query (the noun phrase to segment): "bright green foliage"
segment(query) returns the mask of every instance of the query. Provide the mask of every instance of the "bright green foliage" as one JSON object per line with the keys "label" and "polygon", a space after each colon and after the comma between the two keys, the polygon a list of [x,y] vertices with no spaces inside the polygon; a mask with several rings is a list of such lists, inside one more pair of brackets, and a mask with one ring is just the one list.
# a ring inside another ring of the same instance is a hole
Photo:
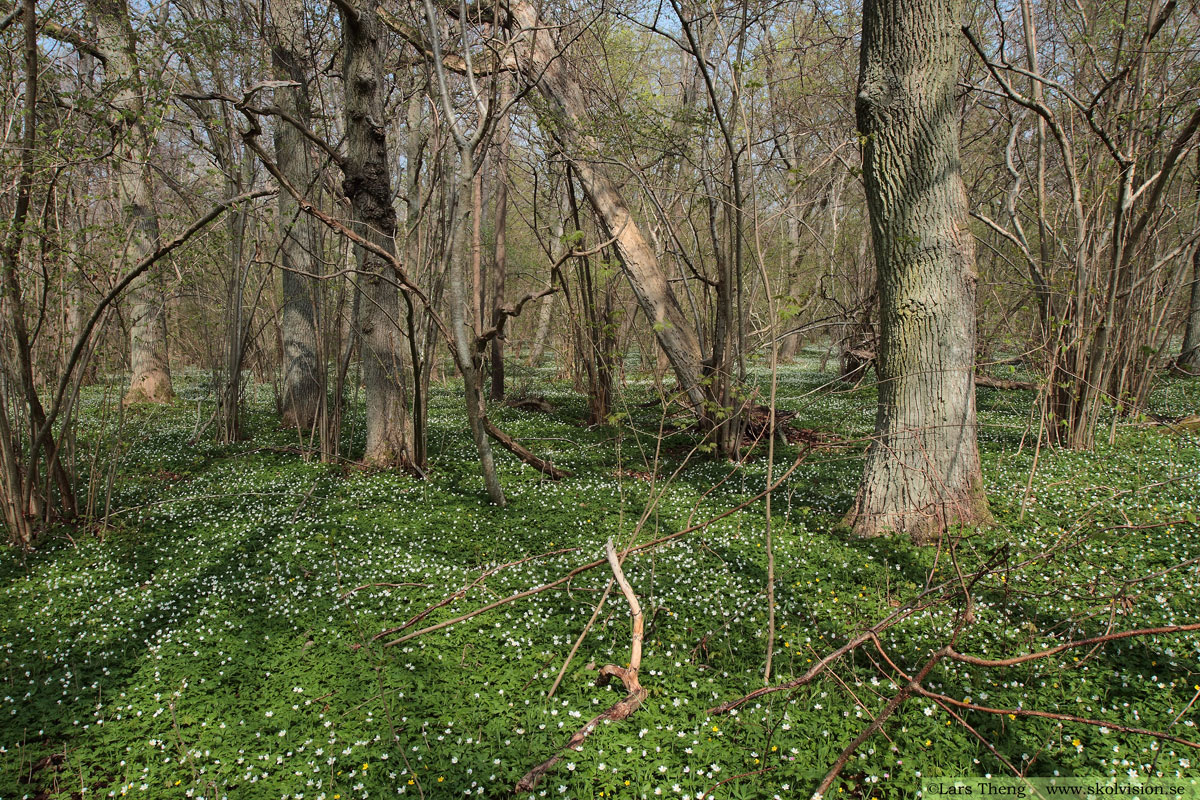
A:
{"label": "bright green foliage", "polygon": [[[0,797],[32,797],[52,784],[91,797],[367,798],[417,795],[412,772],[428,797],[509,797],[516,781],[620,695],[620,688],[595,689],[587,664],[626,663],[630,643],[627,608],[612,597],[552,701],[545,695],[609,576],[599,570],[581,575],[567,591],[548,592],[389,649],[371,640],[475,580],[483,567],[567,547],[581,549],[502,571],[421,622],[428,625],[554,578],[599,555],[606,537],[627,540],[649,494],[659,417],[640,404],[650,387],[631,384],[617,408],[624,427],[585,428],[586,401],[563,388],[547,395],[558,411],[552,416],[496,408],[499,424],[577,476],[557,484],[505,457],[500,465],[510,507],[489,507],[454,389],[435,395],[431,418],[432,480],[304,462],[264,403],[246,419],[253,440],[232,446],[191,445],[195,405],[137,410],[127,426],[110,526],[103,536],[76,530],[29,556],[7,551],[0,566]],[[762,503],[652,554],[631,556],[625,567],[646,611],[645,704],[623,723],[601,728],[539,787],[547,797],[583,798],[696,797],[724,779],[770,766],[771,771],[721,786],[720,798],[803,797],[896,689],[861,655],[837,665],[836,675],[714,719],[705,709],[760,686],[766,636]],[[1196,516],[1199,443],[1150,429],[1123,429],[1116,447],[1089,454],[1042,452],[1027,513],[1017,521],[1032,456],[1027,395],[980,390],[981,446],[997,528],[968,538],[957,551],[965,571],[1008,542],[1011,566],[1069,534],[1087,532],[1082,543],[1041,565],[987,578],[976,587],[978,621],[958,644],[962,651],[996,658],[1103,631],[1196,620],[1198,576],[1194,566],[1134,582],[1114,605],[1112,583],[1144,578],[1200,553]],[[775,680],[783,681],[923,588],[939,551],[894,538],[855,541],[836,529],[861,473],[861,447],[816,453],[775,496],[779,621]],[[1161,729],[1196,740],[1197,640],[1183,635],[1113,644],[1085,659],[1085,650],[1008,671],[939,667],[929,679],[934,689],[981,704],[1057,711]],[[1005,772],[977,739],[930,703],[913,699],[884,730],[861,749],[841,784],[853,797],[912,798],[923,778]],[[1096,728],[970,713],[968,720],[1010,760],[1037,775],[1109,775],[1148,770],[1189,776],[1200,759],[1184,747]],[[647,540],[712,516],[763,489],[765,446],[744,467],[698,459],[682,472],[640,535]],[[798,425],[858,437],[872,428],[873,392],[829,394],[811,362],[780,375],[780,407],[802,411]],[[945,641],[956,609],[942,606],[886,633],[890,655],[911,669]],[[1159,411],[1196,413],[1200,386],[1176,382],[1156,397]],[[677,433],[662,443],[661,482],[695,441]],[[32,773],[30,765],[57,751],[67,759]],[[777,461],[790,464],[796,449],[778,447]],[[943,550],[935,579],[951,569]],[[94,397],[84,420],[99,418]]]}

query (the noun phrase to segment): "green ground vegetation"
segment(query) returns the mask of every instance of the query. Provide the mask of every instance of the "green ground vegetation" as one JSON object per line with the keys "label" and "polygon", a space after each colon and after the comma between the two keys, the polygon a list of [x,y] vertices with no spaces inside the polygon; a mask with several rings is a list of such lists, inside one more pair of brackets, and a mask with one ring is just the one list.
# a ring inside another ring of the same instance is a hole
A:
{"label": "green ground vegetation", "polygon": [[[492,415],[509,432],[575,475],[555,483],[504,454],[499,456],[509,507],[488,505],[454,385],[436,388],[431,415],[432,470],[428,480],[308,460],[273,412],[268,386],[249,407],[246,441],[231,446],[191,440],[205,410],[201,380],[180,381],[183,399],[173,407],[133,409],[123,419],[119,443],[100,387],[86,395],[76,458],[118,459],[104,526],[55,532],[36,552],[3,551],[0,569],[0,797],[300,798],[507,797],[526,770],[552,755],[576,728],[623,695],[619,685],[596,688],[594,666],[629,660],[629,611],[617,595],[607,601],[553,699],[547,692],[610,578],[597,568],[568,584],[388,648],[374,638],[470,585],[463,596],[427,614],[411,631],[555,579],[601,555],[605,539],[646,541],[710,518],[765,489],[765,445],[739,466],[691,452],[694,434],[665,427],[650,382],[630,373],[613,425],[587,428],[585,400],[562,384],[545,393],[553,414],[497,407]],[[767,628],[764,505],[760,502],[670,544],[629,557],[624,567],[647,613],[642,681],[650,696],[628,720],[602,727],[540,784],[538,796],[580,798],[700,797],[763,798],[808,796],[836,757],[898,690],[870,647],[849,656],[809,686],[766,696],[730,714],[711,716],[707,709],[761,687]],[[1090,453],[1042,452],[1027,494],[1034,455],[1030,392],[979,389],[981,445],[995,528],[956,533],[958,569],[994,567],[974,588],[974,620],[957,642],[959,651],[987,657],[1023,654],[1110,630],[1181,624],[1197,620],[1200,546],[1200,441],[1190,434],[1123,420],[1112,445]],[[875,392],[832,384],[810,358],[779,373],[779,408],[799,412],[790,425],[830,435],[773,495],[779,627],[773,682],[784,681],[954,571],[945,548],[917,548],[898,538],[854,540],[838,526],[860,476],[862,445],[841,443],[871,432]],[[936,704],[914,698],[854,756],[833,792],[846,797],[908,798],[926,781],[948,776],[1005,774],[999,755],[1034,776],[1197,775],[1200,754],[1186,746],[1096,726],[967,711],[962,715],[995,752]],[[1000,670],[940,664],[927,682],[935,690],[982,706],[1046,710],[1164,731],[1195,742],[1200,690],[1200,643],[1194,634],[1141,637]],[[881,639],[896,664],[912,670],[947,640],[962,611],[960,596],[947,598],[886,631]],[[1154,412],[1175,417],[1200,411],[1200,383],[1170,380],[1154,396]],[[777,475],[812,436],[776,446]],[[562,550],[489,575],[480,573],[503,563]],[[636,527],[651,496],[662,492],[642,528]],[[346,432],[351,453],[362,422]]]}

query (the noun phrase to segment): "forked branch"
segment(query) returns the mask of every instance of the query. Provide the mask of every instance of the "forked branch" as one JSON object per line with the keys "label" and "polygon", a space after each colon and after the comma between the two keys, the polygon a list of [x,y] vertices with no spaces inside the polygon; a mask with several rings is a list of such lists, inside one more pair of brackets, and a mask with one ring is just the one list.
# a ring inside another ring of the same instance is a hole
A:
{"label": "forked branch", "polygon": [[644,629],[644,617],[638,600],[622,569],[611,537],[605,545],[606,557],[616,580],[630,608],[632,627],[631,653],[628,668],[609,664],[602,667],[596,680],[596,686],[606,686],[612,677],[619,677],[626,689],[627,695],[604,712],[594,717],[573,735],[559,752],[529,771],[517,784],[514,790],[518,793],[532,792],[544,776],[562,759],[564,752],[579,749],[584,741],[602,721],[617,722],[630,716],[641,705],[648,693],[641,685],[638,676],[641,660]]}

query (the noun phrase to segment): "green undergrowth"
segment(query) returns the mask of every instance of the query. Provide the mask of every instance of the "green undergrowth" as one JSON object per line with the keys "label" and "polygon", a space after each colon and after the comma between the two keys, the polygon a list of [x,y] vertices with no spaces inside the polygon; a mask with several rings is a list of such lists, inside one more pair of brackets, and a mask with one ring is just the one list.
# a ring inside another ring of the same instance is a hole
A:
{"label": "green undergrowth", "polygon": [[[552,699],[547,692],[609,581],[607,569],[585,571],[568,584],[391,646],[397,637],[551,581],[602,555],[604,541],[644,542],[705,520],[753,497],[767,485],[765,444],[740,466],[691,452],[695,437],[651,404],[655,385],[631,372],[613,425],[586,427],[586,400],[547,375],[516,374],[516,386],[538,386],[554,414],[494,408],[497,423],[574,476],[554,483],[504,453],[497,455],[509,506],[488,505],[454,385],[435,387],[430,418],[430,479],[305,459],[294,432],[281,431],[265,386],[246,415],[247,440],[231,446],[192,437],[206,412],[198,376],[175,407],[130,410],[116,445],[99,389],[86,399],[80,449],[119,459],[104,524],[53,533],[36,553],[4,552],[0,567],[0,796],[273,798],[508,797],[522,775],[623,694],[620,686],[595,687],[596,667],[630,658],[629,609],[617,594],[608,599]],[[1093,453],[1039,452],[1036,472],[1028,393],[980,389],[981,445],[995,528],[957,533],[957,548],[915,548],[900,538],[852,539],[839,525],[861,473],[862,445],[841,443],[870,433],[875,392],[834,383],[809,360],[780,370],[778,407],[798,413],[791,425],[828,435],[772,497],[779,624],[772,683],[788,682],[847,639],[959,571],[994,568],[972,588],[974,621],[955,643],[960,652],[997,659],[1111,631],[1193,622],[1197,613],[1198,559],[1199,442],[1155,427],[1125,424]],[[763,696],[731,714],[712,716],[707,709],[761,687],[767,639],[765,509],[759,501],[686,537],[629,557],[624,566],[644,609],[647,629],[641,678],[650,695],[631,718],[603,726],[548,774],[537,796],[577,798],[707,797],[734,798],[807,797],[845,746],[900,688],[876,649],[859,651],[807,686]],[[1187,746],[1104,727],[959,709],[970,730],[934,702],[915,697],[852,757],[833,793],[846,797],[909,798],[927,781],[953,776],[1006,774],[1003,759],[1034,776],[1197,775],[1200,755]],[[979,706],[1041,710],[1161,731],[1195,742],[1200,648],[1194,634],[1139,637],[1001,669],[944,663],[929,673],[929,688]],[[880,635],[890,659],[911,674],[948,639],[963,609],[960,596],[948,596]],[[1157,411],[1179,417],[1200,410],[1200,385],[1172,381],[1154,396]],[[778,445],[775,475],[792,463],[802,444]],[[345,434],[348,453],[361,446],[361,411]],[[465,589],[401,632],[378,637]],[[485,577],[488,568],[553,551]],[[752,373],[766,395],[766,371]]]}

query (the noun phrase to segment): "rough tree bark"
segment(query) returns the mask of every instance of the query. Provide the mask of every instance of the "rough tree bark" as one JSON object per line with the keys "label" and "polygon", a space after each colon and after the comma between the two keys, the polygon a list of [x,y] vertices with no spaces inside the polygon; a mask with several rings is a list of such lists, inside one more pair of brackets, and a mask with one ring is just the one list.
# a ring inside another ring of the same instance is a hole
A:
{"label": "rough tree bark", "polygon": [[509,5],[520,71],[549,104],[550,131],[571,163],[590,203],[615,242],[625,274],[641,308],[652,326],[659,345],[670,361],[680,385],[693,406],[702,412],[705,406],[701,349],[695,334],[665,276],[650,244],[637,224],[616,185],[607,175],[602,164],[589,160],[589,155],[599,152],[598,144],[585,134],[587,104],[570,64],[554,41],[553,28],[540,21],[535,5],[527,0],[518,0]]}
{"label": "rough tree bark", "polygon": [[[394,252],[397,216],[393,206],[383,104],[381,29],[376,0],[366,0],[354,6],[341,5],[344,31],[344,67],[346,142],[344,192],[351,202],[354,225],[358,233],[381,248]],[[405,381],[407,372],[400,326],[398,287],[384,258],[356,246],[358,263],[356,315],[356,334],[359,338],[366,400],[366,446],[363,462],[375,466],[411,466],[413,461]]]}
{"label": "rough tree bark", "polygon": [[876,436],[869,449],[863,479],[847,521],[857,534],[869,536],[888,531],[906,533],[919,542],[935,541],[948,525],[989,521],[977,447],[974,381],[975,295],[974,241],[968,226],[967,200],[960,172],[955,93],[961,0],[866,0],[864,7],[857,116],[864,157],[864,177],[878,272],[881,330]]}
{"label": "rough tree bark", "polygon": [[[150,121],[144,101],[144,85],[138,61],[135,37],[126,0],[90,0],[89,5],[96,27],[97,47],[105,62],[104,93],[108,101],[108,123],[113,139],[111,167],[118,206],[129,229],[123,253],[119,257],[123,263],[136,264],[156,250],[160,234],[158,217],[155,210],[149,156],[151,146]],[[171,403],[174,395],[168,363],[166,319],[163,293],[154,270],[138,281],[133,288],[130,326],[132,374],[124,402]]]}
{"label": "rough tree bark", "polygon": [[[281,325],[284,369],[281,408],[284,425],[305,431],[312,430],[318,416],[324,395],[317,353],[317,292],[313,254],[316,243],[310,215],[301,214],[295,198],[289,192],[280,192],[278,198],[283,303]],[[276,105],[300,124],[310,128],[311,108],[308,95],[302,3],[297,0],[270,0],[272,69],[276,80],[294,82],[299,85],[275,88],[274,95]],[[313,169],[304,135],[285,120],[279,119],[274,134],[274,149],[279,169],[293,186],[308,187],[313,184]]]}

